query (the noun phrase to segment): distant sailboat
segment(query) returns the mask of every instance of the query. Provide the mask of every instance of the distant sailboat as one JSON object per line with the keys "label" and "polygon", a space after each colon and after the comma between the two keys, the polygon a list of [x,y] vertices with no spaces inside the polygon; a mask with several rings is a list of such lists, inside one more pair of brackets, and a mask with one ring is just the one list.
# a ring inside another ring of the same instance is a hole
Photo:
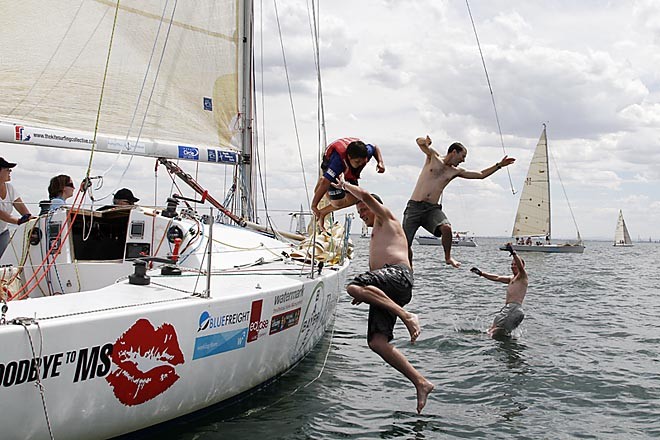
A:
{"label": "distant sailboat", "polygon": [[[576,223],[577,243],[551,244],[551,213],[550,182],[548,156],[548,150],[545,123],[543,129],[531,162],[521,195],[512,233],[513,246],[516,251],[527,251],[553,253],[583,253],[584,247]],[[501,246],[499,250],[506,250],[505,246]]]}
{"label": "distant sailboat", "polygon": [[621,210],[620,209],[617,223],[614,240],[614,246],[625,247],[632,247],[633,245],[632,241],[630,236]]}
{"label": "distant sailboat", "polygon": [[[477,247],[478,245],[474,236],[469,236],[467,231],[463,232],[455,232],[455,236],[452,239],[452,246],[465,247]],[[418,236],[414,238],[421,245],[428,245],[441,246],[442,242],[439,237],[431,236]]]}
{"label": "distant sailboat", "polygon": [[369,228],[366,223],[362,222],[361,238],[368,238],[371,236],[369,230]]}

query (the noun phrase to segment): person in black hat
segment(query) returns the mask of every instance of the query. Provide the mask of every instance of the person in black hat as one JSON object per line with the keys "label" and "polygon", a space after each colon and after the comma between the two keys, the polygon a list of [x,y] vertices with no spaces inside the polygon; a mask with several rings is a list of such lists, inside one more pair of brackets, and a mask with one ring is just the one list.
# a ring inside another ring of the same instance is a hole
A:
{"label": "person in black hat", "polygon": [[131,190],[126,188],[122,188],[115,193],[113,199],[113,204],[103,206],[97,209],[97,211],[104,211],[109,210],[115,208],[125,208],[135,206],[133,205],[140,200],[134,196]]}
{"label": "person in black hat", "polygon": [[[19,225],[27,221],[32,218],[31,213],[23,202],[20,196],[9,181],[11,180],[11,173],[16,164],[7,161],[0,156],[0,257],[4,253],[9,244],[10,236],[8,224],[14,224]],[[14,217],[11,215],[14,209],[20,213],[22,217]]]}
{"label": "person in black hat", "polygon": [[122,188],[114,194],[113,203],[116,206],[132,206],[140,200],[134,196],[131,190],[126,188]]}

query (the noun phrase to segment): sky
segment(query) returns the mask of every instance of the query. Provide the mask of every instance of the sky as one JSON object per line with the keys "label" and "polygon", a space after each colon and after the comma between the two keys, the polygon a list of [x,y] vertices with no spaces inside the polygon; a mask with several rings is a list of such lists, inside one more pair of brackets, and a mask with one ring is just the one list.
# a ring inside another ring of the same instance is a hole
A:
{"label": "sky", "polygon": [[[415,137],[430,135],[434,148],[443,154],[452,142],[462,142],[469,150],[463,167],[470,170],[486,169],[507,155],[517,162],[484,180],[456,179],[446,187],[442,205],[455,230],[468,230],[479,236],[510,236],[522,185],[538,137],[546,123],[551,160],[553,237],[575,239],[576,231],[569,205],[583,239],[613,239],[619,208],[623,211],[632,239],[660,240],[660,72],[660,2],[645,0],[620,2],[586,1],[517,2],[494,0],[469,2],[486,65],[502,132],[501,139],[489,88],[465,0],[332,0],[318,4],[320,58],[327,142],[350,135],[381,147],[387,172],[377,175],[374,160],[363,171],[360,185],[378,194],[400,220],[425,158],[415,143]],[[317,85],[309,21],[310,3],[300,0],[255,3],[259,142],[266,150],[260,156],[265,166],[268,208],[277,226],[287,230],[290,210],[307,209],[318,174],[319,141]],[[55,171],[69,173],[79,182],[88,162],[57,150],[19,151],[15,145],[0,144],[0,155],[19,164],[11,178],[25,200],[45,199],[47,182]],[[121,185],[131,187],[143,202],[153,203],[153,187],[140,180],[153,175],[153,161],[135,159]],[[231,170],[214,168],[210,185],[221,193]],[[112,164],[113,158],[100,158],[99,169]],[[272,5],[277,4],[281,41]],[[359,232],[359,219],[353,231]]]}

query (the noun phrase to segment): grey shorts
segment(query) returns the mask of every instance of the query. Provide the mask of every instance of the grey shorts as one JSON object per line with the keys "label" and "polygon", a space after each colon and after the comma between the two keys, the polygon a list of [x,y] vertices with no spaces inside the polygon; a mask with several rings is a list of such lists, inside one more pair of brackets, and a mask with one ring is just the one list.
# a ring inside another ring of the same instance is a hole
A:
{"label": "grey shorts", "polygon": [[512,302],[505,305],[495,317],[493,322],[493,326],[499,328],[504,329],[508,337],[515,328],[517,328],[524,319],[524,312],[522,306],[518,303]]}
{"label": "grey shorts", "polygon": [[404,217],[402,225],[407,239],[408,245],[411,246],[416,232],[420,226],[433,235],[439,237],[441,234],[439,227],[444,224],[451,225],[445,214],[443,213],[441,204],[436,204],[420,201],[409,200],[404,211]]}
{"label": "grey shorts", "polygon": [[[354,284],[360,286],[374,286],[380,289],[391,299],[397,304],[402,307],[410,302],[412,295],[412,290],[414,282],[413,273],[411,269],[404,265],[398,264],[393,266],[389,264],[380,269],[363,273],[355,277],[349,284]],[[388,311],[370,304],[369,313],[367,335],[368,342],[376,332],[386,335],[389,341],[393,339],[393,330],[397,317]]]}

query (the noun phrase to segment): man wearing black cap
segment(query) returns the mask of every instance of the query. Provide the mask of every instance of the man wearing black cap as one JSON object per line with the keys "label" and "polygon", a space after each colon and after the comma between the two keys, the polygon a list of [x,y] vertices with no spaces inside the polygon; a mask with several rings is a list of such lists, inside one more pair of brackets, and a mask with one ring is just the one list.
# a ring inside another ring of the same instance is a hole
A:
{"label": "man wearing black cap", "polygon": [[114,194],[113,203],[112,205],[106,205],[99,208],[98,207],[98,211],[103,211],[115,208],[131,207],[135,205],[135,202],[137,202],[140,200],[134,196],[131,190],[126,188],[122,188]]}
{"label": "man wearing black cap", "polygon": [[124,188],[118,190],[114,195],[113,204],[116,206],[132,206],[140,200],[134,196],[131,190]]}
{"label": "man wearing black cap", "polygon": [[[32,217],[30,212],[23,202],[19,195],[10,182],[12,169],[17,163],[10,163],[0,156],[0,257],[5,252],[10,240],[10,236],[8,224],[14,224],[19,225],[26,222]],[[21,217],[11,217],[14,208],[21,214]]]}

